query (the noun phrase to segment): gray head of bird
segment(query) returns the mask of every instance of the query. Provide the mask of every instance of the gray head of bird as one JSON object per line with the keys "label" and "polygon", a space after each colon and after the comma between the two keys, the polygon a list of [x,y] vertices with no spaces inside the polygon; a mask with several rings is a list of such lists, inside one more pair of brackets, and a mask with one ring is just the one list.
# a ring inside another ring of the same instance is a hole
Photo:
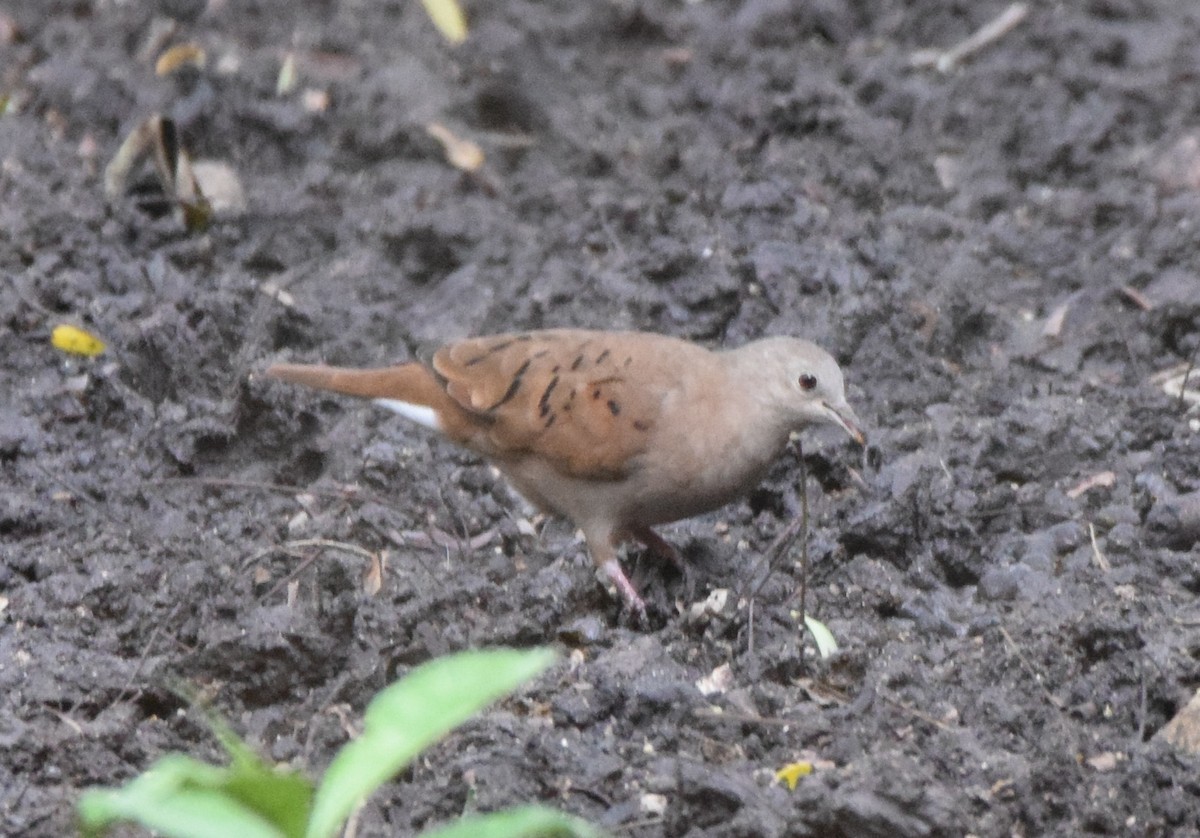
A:
{"label": "gray head of bird", "polygon": [[789,430],[796,431],[815,425],[833,425],[839,427],[861,446],[867,442],[859,419],[846,400],[843,373],[833,357],[817,345],[805,340],[787,337],[773,337],[759,340],[733,351],[736,356],[734,375],[747,375],[764,382],[760,395],[769,403]]}

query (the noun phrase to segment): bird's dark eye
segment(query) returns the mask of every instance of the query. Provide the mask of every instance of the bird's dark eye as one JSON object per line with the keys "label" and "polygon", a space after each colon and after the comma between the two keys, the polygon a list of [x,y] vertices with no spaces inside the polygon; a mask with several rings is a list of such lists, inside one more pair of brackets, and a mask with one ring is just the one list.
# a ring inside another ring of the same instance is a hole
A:
{"label": "bird's dark eye", "polygon": [[817,379],[814,375],[805,373],[800,376],[798,382],[801,389],[805,391],[812,391],[817,385]]}

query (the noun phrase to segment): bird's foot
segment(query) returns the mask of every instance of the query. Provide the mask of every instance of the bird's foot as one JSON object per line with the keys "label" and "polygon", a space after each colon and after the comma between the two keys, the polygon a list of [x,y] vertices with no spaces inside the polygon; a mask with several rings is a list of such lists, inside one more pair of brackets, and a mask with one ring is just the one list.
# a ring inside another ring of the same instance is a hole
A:
{"label": "bird's foot", "polygon": [[601,567],[603,571],[616,586],[621,595],[630,607],[640,618],[645,619],[646,615],[646,605],[622,569],[616,558],[605,561]]}

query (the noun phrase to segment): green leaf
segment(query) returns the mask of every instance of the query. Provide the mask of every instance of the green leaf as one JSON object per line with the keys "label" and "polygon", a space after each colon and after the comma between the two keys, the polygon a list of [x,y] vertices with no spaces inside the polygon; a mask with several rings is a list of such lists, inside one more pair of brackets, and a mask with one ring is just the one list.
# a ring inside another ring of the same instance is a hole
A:
{"label": "green leaf", "polygon": [[316,794],[307,832],[308,838],[330,838],[358,803],[412,760],[416,755],[487,705],[546,669],[556,657],[550,649],[539,649],[527,651],[507,650],[470,651],[436,659],[414,669],[407,677],[378,694],[365,711],[363,735],[344,746],[331,763]]}
{"label": "green leaf", "polygon": [[422,833],[420,838],[599,838],[602,834],[588,823],[547,808],[538,806],[524,806],[490,814],[465,817],[449,825]]}
{"label": "green leaf", "polygon": [[819,654],[821,658],[827,658],[839,649],[835,637],[826,625],[806,614],[804,621],[807,628],[812,635]]}
{"label": "green leaf", "polygon": [[289,838],[302,838],[311,808],[314,789],[312,784],[306,777],[293,771],[279,770],[262,760],[256,752],[234,733],[223,718],[210,708],[194,703],[193,709],[202,713],[213,734],[230,756],[231,762],[229,768],[215,769],[218,773],[205,785],[224,792],[277,827]]}
{"label": "green leaf", "polygon": [[287,833],[222,790],[229,769],[215,767],[181,755],[170,755],[160,760],[146,772],[120,789],[97,789],[86,792],[79,801],[78,811],[84,836],[98,836],[117,821],[132,821],[171,838],[226,838],[231,835],[247,838],[287,838]]}
{"label": "green leaf", "polygon": [[312,807],[314,792],[312,783],[305,777],[293,772],[282,772],[256,761],[252,764],[236,764],[220,790],[235,799],[248,809],[256,813],[275,826],[288,838],[303,838]]}

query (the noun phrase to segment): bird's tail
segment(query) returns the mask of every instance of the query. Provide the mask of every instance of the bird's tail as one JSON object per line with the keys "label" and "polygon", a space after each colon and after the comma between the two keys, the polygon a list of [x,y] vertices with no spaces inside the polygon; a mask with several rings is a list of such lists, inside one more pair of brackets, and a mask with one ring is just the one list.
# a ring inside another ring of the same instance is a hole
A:
{"label": "bird's tail", "polygon": [[373,369],[352,369],[320,365],[274,364],[264,372],[269,377],[318,389],[371,399],[397,401],[434,408],[441,408],[447,400],[446,393],[432,372],[421,363],[409,363],[389,367]]}

